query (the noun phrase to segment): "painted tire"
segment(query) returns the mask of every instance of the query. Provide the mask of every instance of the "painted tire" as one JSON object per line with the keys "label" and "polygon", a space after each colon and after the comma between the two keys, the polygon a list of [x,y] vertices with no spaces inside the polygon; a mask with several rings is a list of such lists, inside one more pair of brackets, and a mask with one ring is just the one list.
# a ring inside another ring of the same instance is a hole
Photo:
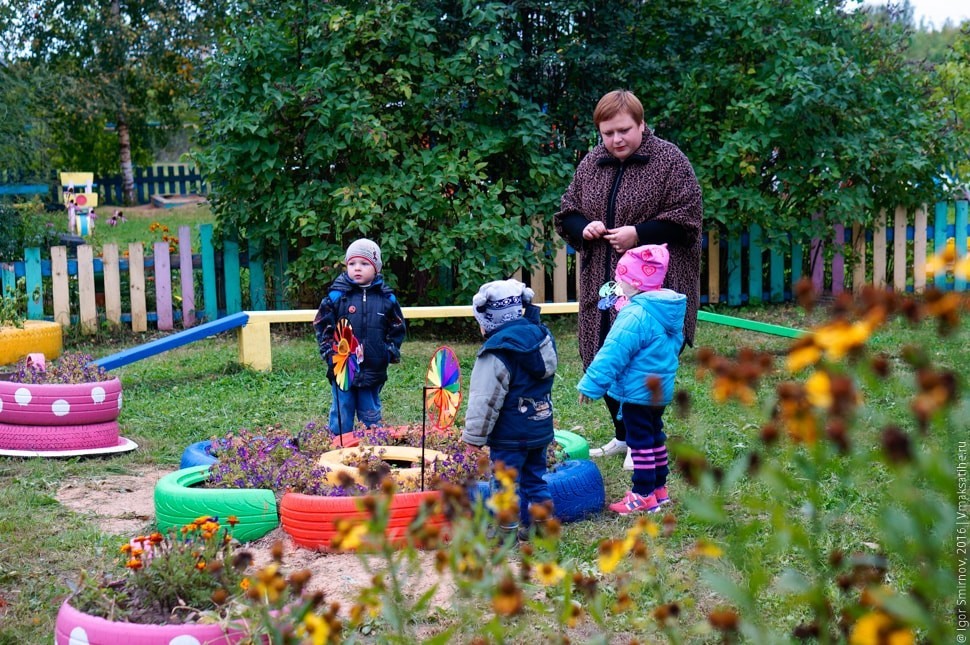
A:
{"label": "painted tire", "polygon": [[587,439],[571,431],[559,430],[554,430],[554,437],[556,442],[562,445],[570,459],[583,460],[589,459],[589,445]]}
{"label": "painted tire", "polygon": [[[418,464],[418,466],[409,468],[400,468],[393,471],[393,478],[398,484],[419,482],[421,475],[421,448],[409,446],[380,446],[373,449],[384,451],[383,457],[385,461],[391,460]],[[343,464],[344,459],[358,455],[364,448],[343,448],[323,453],[318,460],[317,464],[330,470],[327,476],[328,482],[333,485],[339,485],[341,473],[348,475],[356,481],[362,484],[362,480],[358,468]],[[448,455],[440,451],[425,449],[424,453],[425,461],[448,460]]]}
{"label": "painted tire", "polygon": [[122,405],[122,386],[118,377],[107,381],[72,384],[24,384],[0,380],[0,423],[41,426],[79,425],[108,422],[117,419]]}
{"label": "painted tire", "polygon": [[[605,486],[600,471],[593,461],[586,460],[569,460],[560,465],[555,472],[547,472],[543,479],[548,483],[554,505],[556,517],[562,522],[571,522],[580,520],[600,512],[605,506]],[[469,489],[469,495],[473,503],[480,499],[486,501],[491,495],[490,482],[480,481]]]}
{"label": "painted tire", "polygon": [[0,423],[0,449],[7,450],[52,451],[80,450],[104,448],[118,445],[119,435],[119,427],[116,421],[79,425],[59,425],[55,426],[27,425]]}
{"label": "painted tire", "polygon": [[[208,466],[218,462],[218,458],[211,453],[212,445],[212,440],[203,440],[205,441],[196,442],[186,447],[181,456],[180,463],[181,469],[204,465]],[[347,447],[356,447],[359,443],[359,437],[346,437],[344,445]]]}
{"label": "painted tire", "polygon": [[210,453],[212,443],[211,439],[190,444],[183,452],[180,461],[180,469],[184,469],[199,466],[209,466],[218,462],[218,458]]}
{"label": "painted tire", "polygon": [[197,488],[193,486],[206,480],[209,472],[209,466],[197,466],[192,468],[182,469],[161,478],[156,484],[154,492],[154,502],[157,528],[163,533],[173,529],[179,529],[202,515],[217,516],[224,525],[227,516],[234,515],[240,521],[232,530],[233,537],[242,542],[258,539],[278,526],[277,504],[274,492],[264,489],[231,489]]}
{"label": "painted tire", "polygon": [[[336,534],[336,522],[341,519],[366,520],[371,515],[359,506],[361,497],[334,497],[289,493],[285,493],[280,502],[280,518],[282,528],[298,545],[315,550],[332,551],[331,540]],[[391,541],[399,543],[406,540],[407,528],[418,515],[425,500],[436,500],[441,497],[438,491],[418,492],[396,494],[392,500],[386,534]],[[444,515],[436,514],[426,519],[426,525],[446,527],[447,521]]]}
{"label": "painted tire", "polygon": [[174,643],[202,643],[218,645],[230,645],[241,642],[246,638],[245,632],[237,630],[227,630],[219,624],[207,624],[155,625],[117,622],[83,613],[64,602],[57,615],[55,626],[55,645],[129,645],[135,643],[139,645],[170,645]]}
{"label": "painted tire", "polygon": [[62,327],[58,323],[46,321],[29,320],[24,322],[24,327],[0,326],[0,365],[14,364],[28,354],[37,352],[43,353],[48,360],[54,359],[61,355],[63,346],[62,335]]}

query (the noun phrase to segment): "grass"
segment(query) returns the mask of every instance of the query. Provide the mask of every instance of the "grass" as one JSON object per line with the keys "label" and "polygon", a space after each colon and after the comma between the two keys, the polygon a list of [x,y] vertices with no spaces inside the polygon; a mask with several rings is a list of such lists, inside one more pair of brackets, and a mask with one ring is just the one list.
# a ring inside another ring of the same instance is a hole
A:
{"label": "grass", "polygon": [[[106,535],[84,518],[62,507],[54,497],[59,487],[71,478],[100,478],[150,464],[176,468],[185,445],[237,428],[279,423],[296,430],[311,420],[325,420],[329,404],[328,383],[308,326],[274,328],[272,373],[256,373],[238,367],[234,337],[214,337],[117,370],[125,386],[122,432],[140,445],[135,452],[108,458],[34,459],[0,458],[0,598],[0,645],[49,641],[57,608],[81,568],[93,568],[114,555],[119,536]],[[683,420],[668,410],[665,420],[671,441],[685,440],[699,450],[713,467],[739,480],[739,497],[769,501],[775,493],[770,482],[747,480],[735,461],[757,441],[771,386],[781,375],[768,376],[755,407],[714,404],[709,382],[696,380],[697,351],[687,350],[683,356],[677,386],[691,394],[691,414]],[[779,537],[768,529],[737,535],[709,520],[703,494],[690,503],[677,506],[677,530],[665,541],[670,593],[684,598],[684,621],[703,622],[703,612],[720,601],[702,581],[697,563],[684,555],[699,537],[710,537],[732,548],[758,553]],[[465,388],[478,346],[469,320],[466,329],[453,327],[451,335],[462,340],[438,337],[429,324],[403,344],[403,364],[392,367],[382,396],[387,423],[420,422],[422,388],[429,358],[440,344],[452,345],[461,361]],[[831,482],[821,501],[839,518],[827,541],[849,552],[872,540],[879,519],[876,515],[892,477],[884,465],[859,466],[853,480]],[[581,373],[575,335],[575,315],[547,318],[557,339],[561,362],[553,393],[556,426],[584,435],[594,447],[608,440],[613,432],[604,405],[579,406],[575,386]],[[963,373],[970,359],[969,324],[964,320],[955,334],[940,339],[928,323],[916,327],[894,321],[874,336],[870,345],[887,353],[902,371],[901,348],[911,344],[925,348],[941,366]],[[605,514],[565,526],[561,549],[564,556],[595,564],[599,540],[620,535],[634,520]],[[878,441],[878,428],[888,418],[904,423],[905,403],[912,394],[912,377],[905,375],[898,383],[878,384],[884,391],[873,391],[857,441]],[[786,339],[701,323],[696,343],[733,357],[742,346],[752,346],[780,357],[789,345]],[[808,329],[820,316],[783,305],[720,312]],[[778,590],[768,590],[765,605],[784,634],[799,617],[799,607]],[[610,502],[629,488],[629,473],[621,470],[620,458],[600,462]],[[99,356],[119,350],[117,343],[74,347]],[[670,484],[673,496],[682,495],[688,485],[676,471]],[[690,642],[714,642],[714,634],[692,633]],[[143,342],[146,336],[125,337],[124,344]],[[916,574],[901,562],[902,576]],[[796,501],[781,499],[778,503],[790,506]],[[769,513],[768,506],[750,512]]]}
{"label": "grass", "polygon": [[[146,253],[151,253],[150,248],[151,243],[162,241],[163,231],[152,231],[151,226],[155,223],[168,227],[168,234],[177,237],[179,226],[189,226],[192,234],[192,248],[197,251],[199,247],[199,238],[198,225],[207,223],[214,224],[215,220],[208,205],[204,203],[166,209],[162,209],[145,206],[134,208],[107,206],[95,208],[98,217],[94,233],[88,240],[99,252],[104,244],[116,243],[121,251],[125,251],[130,243],[142,242],[146,247]],[[127,221],[110,226],[107,220],[120,209]]]}

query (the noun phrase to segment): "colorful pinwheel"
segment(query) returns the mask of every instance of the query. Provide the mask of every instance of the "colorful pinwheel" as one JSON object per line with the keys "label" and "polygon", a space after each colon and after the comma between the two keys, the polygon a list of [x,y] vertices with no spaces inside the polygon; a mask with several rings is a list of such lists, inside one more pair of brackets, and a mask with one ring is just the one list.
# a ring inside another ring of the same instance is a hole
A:
{"label": "colorful pinwheel", "polygon": [[358,340],[354,335],[350,322],[345,318],[341,318],[337,324],[334,336],[332,360],[336,385],[341,390],[345,391],[349,390],[358,371],[360,348]]}
{"label": "colorful pinwheel", "polygon": [[460,387],[460,366],[454,351],[448,347],[441,347],[436,350],[430,361],[426,379],[425,391],[427,414],[428,419],[436,429],[446,429],[454,423],[462,398]]}

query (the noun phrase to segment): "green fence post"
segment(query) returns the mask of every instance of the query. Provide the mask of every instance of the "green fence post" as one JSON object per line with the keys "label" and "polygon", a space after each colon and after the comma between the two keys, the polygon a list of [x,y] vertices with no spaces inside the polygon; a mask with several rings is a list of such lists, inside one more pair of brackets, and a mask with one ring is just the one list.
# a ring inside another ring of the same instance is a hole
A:
{"label": "green fence post", "polygon": [[759,224],[752,224],[749,230],[748,265],[749,270],[748,281],[748,287],[749,303],[755,305],[761,304],[763,299],[763,275],[764,269],[762,259],[763,254],[762,249],[762,230]]}
{"label": "green fence post", "polygon": [[239,244],[234,240],[224,240],[223,248],[226,307],[226,314],[230,315],[242,311],[241,285],[240,278]]}
{"label": "green fence post", "polygon": [[262,311],[266,311],[266,294],[262,247],[262,240],[254,240],[249,243],[248,254],[249,278],[249,289],[251,305],[251,310]]}
{"label": "green fence post", "polygon": [[203,295],[205,316],[207,321],[215,321],[218,317],[218,299],[217,292],[214,248],[212,240],[214,227],[210,224],[204,224],[199,226],[200,236],[200,249],[203,279]]}
{"label": "green fence post", "polygon": [[[934,255],[939,255],[943,253],[946,247],[948,220],[948,202],[936,202],[934,212]],[[934,283],[937,288],[944,289],[947,281],[947,270],[935,271],[934,278]]]}
{"label": "green fence post", "polygon": [[730,306],[740,306],[742,303],[742,259],[741,240],[739,235],[733,233],[728,239],[727,267],[728,277],[728,293],[727,304]]}
{"label": "green fence post", "polygon": [[25,249],[25,268],[27,303],[27,318],[33,320],[43,320],[43,288],[40,248]]}

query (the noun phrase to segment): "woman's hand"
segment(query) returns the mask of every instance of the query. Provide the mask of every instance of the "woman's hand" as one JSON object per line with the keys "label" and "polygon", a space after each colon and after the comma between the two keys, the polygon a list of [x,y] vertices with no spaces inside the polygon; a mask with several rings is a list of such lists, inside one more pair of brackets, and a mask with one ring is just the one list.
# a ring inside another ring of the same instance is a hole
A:
{"label": "woman's hand", "polygon": [[603,237],[607,232],[605,225],[602,221],[596,220],[589,222],[583,230],[583,238],[586,240],[594,240]]}
{"label": "woman's hand", "polygon": [[630,249],[635,247],[639,241],[635,226],[624,226],[606,231],[604,237],[616,252],[621,255]]}

